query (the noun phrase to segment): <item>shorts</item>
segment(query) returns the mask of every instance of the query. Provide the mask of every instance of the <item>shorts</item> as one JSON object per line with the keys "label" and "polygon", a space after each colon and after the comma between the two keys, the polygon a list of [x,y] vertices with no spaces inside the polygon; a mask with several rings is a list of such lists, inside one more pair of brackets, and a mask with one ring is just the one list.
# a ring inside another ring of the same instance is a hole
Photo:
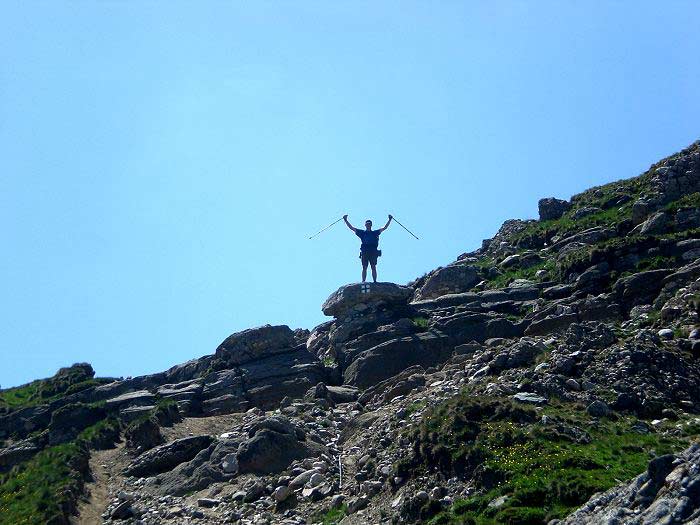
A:
{"label": "shorts", "polygon": [[367,264],[376,265],[378,259],[379,253],[376,249],[372,251],[361,251],[360,256],[363,266],[366,266]]}

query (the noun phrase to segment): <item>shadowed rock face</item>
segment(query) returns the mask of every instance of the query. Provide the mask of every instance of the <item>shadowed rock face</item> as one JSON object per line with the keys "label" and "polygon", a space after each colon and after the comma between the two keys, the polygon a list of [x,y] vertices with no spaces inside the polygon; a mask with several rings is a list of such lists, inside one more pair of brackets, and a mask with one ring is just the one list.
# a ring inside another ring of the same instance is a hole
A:
{"label": "shadowed rock face", "polygon": [[570,203],[564,200],[553,198],[543,198],[538,203],[538,208],[540,220],[551,220],[560,218],[570,207]]}
{"label": "shadowed rock face", "polygon": [[322,306],[322,310],[325,315],[341,318],[353,312],[360,312],[366,309],[366,305],[371,304],[375,305],[381,303],[388,306],[405,305],[413,294],[413,290],[409,287],[388,283],[382,282],[378,283],[363,283],[351,284],[341,287],[328,298]]}
{"label": "shadowed rock face", "polygon": [[249,440],[243,443],[239,449],[237,457],[241,473],[249,473],[268,474],[280,472],[287,468],[292,461],[303,458],[319,456],[326,449],[318,444],[298,439],[296,435],[268,429],[261,429]]}
{"label": "shadowed rock face", "polygon": [[217,360],[224,362],[228,365],[235,366],[287,351],[295,345],[294,332],[286,325],[273,326],[266,325],[261,327],[249,329],[235,333],[223,341],[216,350],[215,356]]}
{"label": "shadowed rock face", "polygon": [[204,435],[205,436],[195,436],[179,439],[174,441],[154,448],[138,456],[125,470],[125,474],[129,476],[136,476],[141,477],[150,476],[170,470],[177,465],[193,458],[200,451],[208,447],[213,441],[213,437]]}
{"label": "shadowed rock face", "polygon": [[420,365],[426,368],[437,364],[446,360],[452,354],[452,348],[449,344],[449,337],[437,332],[418,334],[413,336],[391,340],[362,352],[347,368],[344,375],[344,382],[360,388],[368,388],[392,376],[413,365]]}

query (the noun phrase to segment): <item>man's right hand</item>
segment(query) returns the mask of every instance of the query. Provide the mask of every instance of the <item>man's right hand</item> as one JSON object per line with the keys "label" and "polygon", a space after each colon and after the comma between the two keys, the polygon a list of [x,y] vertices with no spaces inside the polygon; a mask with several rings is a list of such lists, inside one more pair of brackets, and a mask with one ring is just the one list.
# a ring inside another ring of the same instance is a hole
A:
{"label": "man's right hand", "polygon": [[344,216],[343,214],[343,219],[346,220],[347,220],[348,216],[346,213]]}

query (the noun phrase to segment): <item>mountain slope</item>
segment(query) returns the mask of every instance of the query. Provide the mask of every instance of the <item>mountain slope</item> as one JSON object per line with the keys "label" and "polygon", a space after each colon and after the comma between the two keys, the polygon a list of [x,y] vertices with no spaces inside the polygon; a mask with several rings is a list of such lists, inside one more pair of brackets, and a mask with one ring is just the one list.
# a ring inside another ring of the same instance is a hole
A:
{"label": "mountain slope", "polygon": [[[536,524],[562,519],[567,523],[598,523],[615,515],[624,523],[691,522],[700,511],[695,492],[694,447],[681,454],[700,434],[700,330],[696,330],[700,295],[700,142],[657,163],[641,176],[590,189],[565,201],[548,197],[539,202],[540,220],[509,220],[479,248],[403,287],[388,283],[343,286],[321,308],[333,319],[309,331],[269,325],[232,334],[211,354],[160,373],[123,380],[95,379],[89,365],[74,365],[52,378],[0,392],[0,523],[68,523],[80,506],[84,516],[104,516],[105,522],[190,523],[413,523]],[[101,468],[93,451],[117,446],[113,463]],[[85,481],[97,497],[79,502]],[[627,487],[620,484],[648,471]]]}

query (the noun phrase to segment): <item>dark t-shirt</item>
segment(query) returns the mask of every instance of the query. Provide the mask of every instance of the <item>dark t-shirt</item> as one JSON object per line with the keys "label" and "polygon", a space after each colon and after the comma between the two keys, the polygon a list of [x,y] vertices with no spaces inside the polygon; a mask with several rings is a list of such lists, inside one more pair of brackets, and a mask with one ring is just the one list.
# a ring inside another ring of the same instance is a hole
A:
{"label": "dark t-shirt", "polygon": [[379,236],[381,232],[379,230],[367,231],[368,230],[355,229],[355,233],[362,240],[361,250],[367,252],[372,252],[378,250]]}

